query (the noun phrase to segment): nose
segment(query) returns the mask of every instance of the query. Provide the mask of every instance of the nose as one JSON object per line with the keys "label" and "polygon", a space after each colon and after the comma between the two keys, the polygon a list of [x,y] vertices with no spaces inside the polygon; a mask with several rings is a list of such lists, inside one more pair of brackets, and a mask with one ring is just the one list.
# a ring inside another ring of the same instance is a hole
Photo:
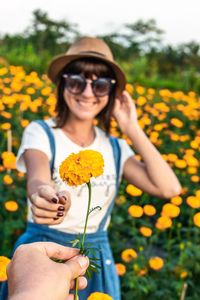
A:
{"label": "nose", "polygon": [[86,83],[85,89],[83,90],[82,95],[83,96],[87,98],[94,97],[94,92],[93,94],[92,86],[90,80],[87,80]]}

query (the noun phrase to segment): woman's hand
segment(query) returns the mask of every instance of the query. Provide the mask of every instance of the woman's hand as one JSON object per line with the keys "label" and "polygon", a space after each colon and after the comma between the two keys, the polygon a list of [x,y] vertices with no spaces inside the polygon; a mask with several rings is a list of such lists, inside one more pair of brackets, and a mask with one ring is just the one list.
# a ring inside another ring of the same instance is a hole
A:
{"label": "woman's hand", "polygon": [[130,125],[137,125],[137,114],[135,105],[130,95],[127,91],[123,91],[121,96],[120,97],[116,97],[115,101],[115,105],[113,111],[113,116],[116,120],[117,121],[120,128],[123,133],[127,134],[128,130],[129,128],[130,130]]}
{"label": "woman's hand", "polygon": [[37,192],[31,195],[30,200],[32,205],[31,206],[32,213],[33,215],[33,219],[35,223],[40,224],[52,225],[59,224],[62,222],[66,215],[71,205],[71,203],[70,194],[66,191],[61,191],[56,193],[54,189],[49,185],[40,185]]}

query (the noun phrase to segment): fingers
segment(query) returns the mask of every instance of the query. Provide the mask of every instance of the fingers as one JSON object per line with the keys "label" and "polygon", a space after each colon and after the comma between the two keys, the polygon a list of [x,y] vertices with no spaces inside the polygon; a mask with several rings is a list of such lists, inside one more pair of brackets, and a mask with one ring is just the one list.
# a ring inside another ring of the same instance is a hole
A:
{"label": "fingers", "polygon": [[57,193],[54,190],[51,186],[45,185],[41,185],[38,189],[38,193],[34,193],[31,197],[32,206],[31,207],[32,212],[34,221],[39,224],[44,224],[51,225],[60,224],[63,220],[71,205],[71,201],[69,192],[65,191],[61,191]]}
{"label": "fingers", "polygon": [[80,250],[80,249],[68,247],[52,242],[34,242],[34,243],[27,245],[24,246],[34,247],[37,250],[43,253],[50,258],[54,257],[55,258],[65,260],[71,259],[79,254]]}
{"label": "fingers", "polygon": [[59,199],[59,203],[64,205],[65,207],[65,208],[66,213],[69,209],[71,205],[71,197],[69,192],[65,191],[59,191],[57,194],[57,195]]}
{"label": "fingers", "polygon": [[54,189],[54,188],[49,185],[42,185],[38,187],[38,195],[43,198],[49,201],[49,202],[58,203],[59,201],[58,195],[57,197],[55,190]]}
{"label": "fingers", "polygon": [[[81,290],[85,288],[86,288],[87,284],[87,279],[83,276],[79,276],[78,279],[78,289]],[[70,289],[74,289],[75,287],[75,280],[73,280],[72,282],[71,280]]]}
{"label": "fingers", "polygon": [[70,281],[76,278],[85,273],[89,265],[89,261],[88,257],[80,255],[78,255],[68,260],[65,264],[68,270],[67,272],[68,276],[68,278]]}

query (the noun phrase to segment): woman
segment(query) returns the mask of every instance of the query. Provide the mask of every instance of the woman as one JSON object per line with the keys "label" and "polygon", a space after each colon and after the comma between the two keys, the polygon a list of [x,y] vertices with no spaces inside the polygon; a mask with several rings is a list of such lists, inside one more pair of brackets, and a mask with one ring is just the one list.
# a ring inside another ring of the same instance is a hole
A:
{"label": "woman", "polygon": [[[55,142],[56,152],[52,175],[48,164],[52,158],[52,153],[47,135],[42,127],[36,122],[32,122],[25,130],[19,151],[17,164],[19,171],[27,171],[28,217],[29,223],[27,231],[20,239],[17,244],[48,240],[64,244],[68,241],[73,240],[77,233],[83,233],[87,202],[87,188],[83,186],[75,188],[67,187],[60,179],[58,169],[61,162],[72,152],[76,153],[83,149],[90,149],[100,151],[104,157],[105,167],[104,174],[92,181],[92,200],[93,206],[99,206],[103,209],[90,215],[87,232],[88,242],[93,243],[100,249],[98,253],[100,260],[101,270],[99,274],[95,274],[89,282],[86,290],[80,292],[81,299],[86,299],[91,292],[100,291],[108,294],[115,300],[120,300],[120,292],[118,280],[106,233],[109,222],[112,205],[118,183],[122,176],[130,183],[147,193],[162,198],[170,198],[180,193],[181,187],[175,175],[140,127],[138,123],[135,105],[128,92],[124,90],[126,81],[124,73],[115,61],[109,48],[102,40],[90,37],[83,37],[74,43],[65,54],[55,58],[50,64],[48,72],[49,78],[57,85],[56,117],[45,122],[53,131]],[[116,160],[116,147],[110,142],[109,129],[111,116],[115,118],[121,130],[132,142],[134,150],[142,157],[142,163],[135,159],[133,150],[121,139],[117,141],[119,155]],[[99,125],[103,130],[93,124],[95,119],[99,119]],[[118,168],[114,167],[118,164]]]}

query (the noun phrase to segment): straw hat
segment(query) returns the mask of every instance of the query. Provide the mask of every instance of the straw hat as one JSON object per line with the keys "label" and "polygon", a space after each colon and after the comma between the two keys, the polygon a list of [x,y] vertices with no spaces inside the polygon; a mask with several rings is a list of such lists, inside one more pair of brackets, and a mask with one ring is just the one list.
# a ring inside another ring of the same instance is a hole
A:
{"label": "straw hat", "polygon": [[63,68],[68,64],[77,59],[92,57],[96,58],[106,63],[111,67],[115,74],[117,81],[117,88],[121,91],[125,90],[126,79],[125,75],[119,65],[115,62],[111,51],[107,44],[103,40],[92,37],[82,37],[75,42],[71,45],[66,53],[55,57],[51,62],[48,69],[48,75],[52,82],[56,83],[58,75]]}

